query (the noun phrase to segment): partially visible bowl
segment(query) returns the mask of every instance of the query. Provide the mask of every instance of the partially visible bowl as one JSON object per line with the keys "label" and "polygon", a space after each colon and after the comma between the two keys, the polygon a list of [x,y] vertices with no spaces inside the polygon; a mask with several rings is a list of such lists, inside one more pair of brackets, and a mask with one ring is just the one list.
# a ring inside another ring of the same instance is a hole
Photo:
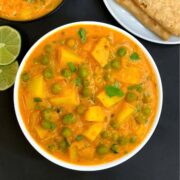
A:
{"label": "partially visible bowl", "polygon": [[[149,140],[155,130],[156,127],[159,121],[161,111],[162,107],[163,97],[162,85],[160,75],[158,70],[153,59],[149,53],[141,43],[136,39],[128,33],[114,26],[108,24],[97,22],[86,21],[82,21],[82,22],[71,23],[57,28],[51,31],[37,41],[31,48],[25,56],[19,68],[16,78],[14,89],[14,105],[17,118],[19,124],[22,131],[29,142],[40,154],[50,161],[58,165],[69,169],[81,171],[94,171],[101,170],[113,167],[122,163],[126,161],[132,157],[138,152],[142,149]],[[96,25],[105,27],[110,28],[123,34],[129,38],[133,41],[140,47],[147,57],[153,69],[157,79],[158,93],[159,98],[157,110],[152,126],[144,140],[132,151],[126,155],[121,158],[120,158],[108,163],[97,165],[78,165],[66,162],[62,160],[56,158],[50,154],[48,153],[43,149],[38,144],[32,137],[26,127],[24,122],[23,121],[22,116],[20,112],[18,96],[18,90],[20,82],[20,76],[28,58],[37,46],[45,39],[58,31],[63,29],[69,27],[76,25],[82,25],[80,24],[89,25]]]}
{"label": "partially visible bowl", "polygon": [[30,22],[42,19],[46,17],[51,15],[59,10],[64,3],[65,0],[61,0],[63,1],[61,2],[53,9],[51,11],[46,13],[41,16],[37,16],[37,17],[25,20],[21,19],[23,20],[21,20],[10,19],[3,17],[0,16],[0,20],[1,19],[5,21],[10,21],[22,23],[25,22]]}

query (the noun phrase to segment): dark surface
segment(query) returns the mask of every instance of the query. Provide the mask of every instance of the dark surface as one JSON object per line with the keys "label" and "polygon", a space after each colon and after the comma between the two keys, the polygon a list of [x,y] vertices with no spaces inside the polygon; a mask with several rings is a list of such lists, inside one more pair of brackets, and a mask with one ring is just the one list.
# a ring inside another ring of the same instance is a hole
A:
{"label": "dark surface", "polygon": [[[137,155],[121,165],[107,170],[96,172],[78,172],[65,169],[57,166],[45,159],[32,148],[23,135],[18,125],[15,115],[13,105],[13,88],[10,89],[4,92],[0,92],[0,180],[32,180],[36,179],[51,180],[57,179],[66,180],[101,180],[105,179],[122,180],[178,180],[179,161],[179,145],[178,147],[179,140],[178,136],[179,130],[179,61],[179,46],[165,46],[155,44],[139,39],[145,46],[153,56],[159,69],[162,78],[164,93],[164,100],[162,113],[159,124],[154,134],[148,143]],[[23,41],[22,50],[19,59],[19,63],[27,51],[34,42],[47,32],[54,28],[67,23],[83,20],[94,20],[109,23],[121,27],[111,16],[105,7],[102,1],[98,0],[66,0],[62,8],[57,12],[43,19],[29,23],[17,23],[2,21],[0,21],[0,25],[10,25],[18,29],[22,36]]]}

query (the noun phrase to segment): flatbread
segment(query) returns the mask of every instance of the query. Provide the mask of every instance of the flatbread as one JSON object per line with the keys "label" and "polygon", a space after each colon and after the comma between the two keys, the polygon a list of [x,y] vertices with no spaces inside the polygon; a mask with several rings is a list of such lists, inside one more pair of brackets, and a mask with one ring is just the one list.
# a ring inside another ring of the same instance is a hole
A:
{"label": "flatbread", "polygon": [[125,8],[131,13],[145,26],[160,37],[161,38],[165,40],[168,40],[169,36],[170,38],[170,33],[167,31],[162,27],[155,21],[141,10],[141,8],[136,5],[132,0],[116,0],[121,6]]}
{"label": "flatbread", "polygon": [[179,36],[180,34],[180,0],[133,0],[140,8],[152,18],[165,28],[167,30],[173,34]]}

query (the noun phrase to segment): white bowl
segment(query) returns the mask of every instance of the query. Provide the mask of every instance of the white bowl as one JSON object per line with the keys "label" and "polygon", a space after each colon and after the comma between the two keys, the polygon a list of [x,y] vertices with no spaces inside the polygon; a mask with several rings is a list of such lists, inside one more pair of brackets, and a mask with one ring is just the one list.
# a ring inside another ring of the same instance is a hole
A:
{"label": "white bowl", "polygon": [[[81,21],[83,22],[77,22],[68,24],[57,28],[51,31],[38,40],[30,49],[25,56],[20,66],[16,77],[14,89],[14,105],[17,118],[19,124],[22,131],[26,138],[33,147],[43,156],[50,161],[58,165],[69,169],[81,171],[94,171],[106,169],[120,164],[127,160],[133,156],[139,151],[142,149],[142,148],[148,141],[152,135],[157,125],[159,120],[162,107],[163,94],[162,89],[162,85],[160,75],[153,59],[151,56],[142,44],[136,39],[132,36],[126,32],[114,26],[103,23],[97,22],[85,21]],[[76,25],[80,25],[78,24],[93,25],[97,25],[113,29],[123,34],[133,41],[141,48],[148,58],[149,61],[154,71],[157,78],[157,83],[159,91],[158,90],[159,94],[158,109],[153,124],[147,135],[140,145],[137,147],[132,151],[126,155],[120,158],[110,162],[104,164],[96,165],[78,165],[66,162],[62,160],[56,158],[50,154],[40,147],[30,134],[25,125],[22,118],[19,107],[18,98],[18,90],[20,81],[20,77],[25,64],[27,60],[30,55],[42,41],[51,35],[62,29]]]}

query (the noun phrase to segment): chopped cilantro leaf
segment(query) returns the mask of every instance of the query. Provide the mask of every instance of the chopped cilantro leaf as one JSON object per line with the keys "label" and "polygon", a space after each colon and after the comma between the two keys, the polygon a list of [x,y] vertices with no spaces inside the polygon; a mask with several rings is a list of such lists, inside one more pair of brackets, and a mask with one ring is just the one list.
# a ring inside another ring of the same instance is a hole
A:
{"label": "chopped cilantro leaf", "polygon": [[124,94],[122,90],[118,87],[110,85],[106,85],[105,87],[105,91],[108,96],[110,97],[117,96],[122,97]]}
{"label": "chopped cilantro leaf", "polygon": [[84,44],[86,41],[86,30],[82,28],[80,28],[78,32],[78,34],[80,38],[82,43]]}
{"label": "chopped cilantro leaf", "polygon": [[71,62],[69,62],[68,65],[71,72],[76,72],[77,69],[76,69],[75,65]]}

